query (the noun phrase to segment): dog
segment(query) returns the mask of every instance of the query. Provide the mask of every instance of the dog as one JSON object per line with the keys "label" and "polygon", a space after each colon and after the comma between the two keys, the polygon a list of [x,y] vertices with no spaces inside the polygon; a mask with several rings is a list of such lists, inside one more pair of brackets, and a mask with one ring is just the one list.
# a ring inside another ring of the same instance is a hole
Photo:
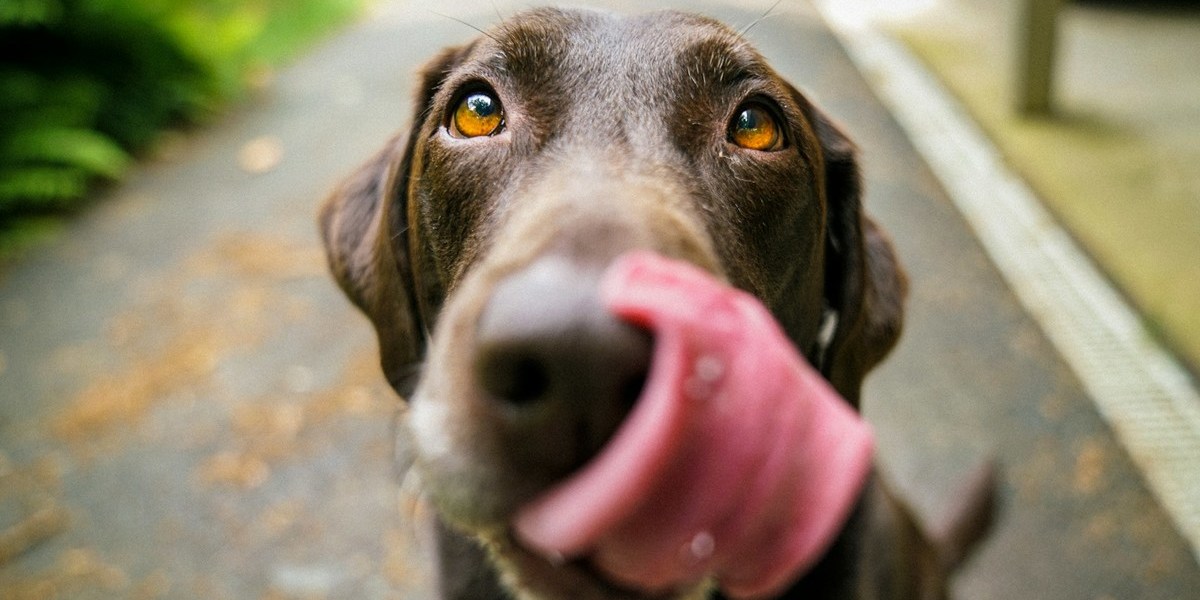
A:
{"label": "dog", "polygon": [[[411,125],[332,192],[318,220],[332,271],[341,288],[376,328],[383,371],[398,395],[409,400],[400,437],[413,452],[423,494],[436,512],[439,595],[445,599],[719,597],[709,581],[658,595],[617,585],[582,560],[552,561],[522,548],[508,525],[516,508],[581,467],[603,447],[638,398],[654,340],[604,312],[596,295],[605,267],[625,252],[645,249],[698,267],[762,300],[798,351],[856,408],[863,377],[889,353],[900,335],[907,280],[887,235],[864,211],[855,145],[834,121],[774,72],[741,35],[715,20],[676,11],[624,16],[580,10],[534,9],[508,19],[468,44],[444,50],[422,69]],[[946,597],[946,578],[982,536],[991,512],[991,470],[983,470],[960,493],[959,509],[936,525],[924,524],[874,475],[840,533],[813,569],[801,575],[779,598],[898,599],[929,600]]]}

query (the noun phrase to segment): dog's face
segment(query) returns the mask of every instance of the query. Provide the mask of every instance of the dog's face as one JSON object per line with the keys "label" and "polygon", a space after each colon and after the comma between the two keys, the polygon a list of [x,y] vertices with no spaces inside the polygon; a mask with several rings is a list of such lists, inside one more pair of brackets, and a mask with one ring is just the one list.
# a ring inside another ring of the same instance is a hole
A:
{"label": "dog's face", "polygon": [[506,532],[515,508],[576,469],[599,450],[638,397],[653,339],[603,312],[596,293],[600,275],[611,261],[629,250],[646,249],[695,264],[762,299],[795,344],[851,403],[857,401],[862,376],[888,352],[898,336],[904,283],[888,241],[862,213],[853,145],[801,93],[780,78],[738,34],[709,19],[677,13],[619,17],[586,12],[539,10],[521,14],[466,46],[445,51],[425,68],[412,128],[338,189],[322,211],[322,227],[334,271],[345,291],[377,326],[385,372],[394,386],[411,400],[408,428],[425,488],[444,520],[484,538],[520,585],[566,597],[613,597],[621,593],[583,568],[557,568],[520,550]]}

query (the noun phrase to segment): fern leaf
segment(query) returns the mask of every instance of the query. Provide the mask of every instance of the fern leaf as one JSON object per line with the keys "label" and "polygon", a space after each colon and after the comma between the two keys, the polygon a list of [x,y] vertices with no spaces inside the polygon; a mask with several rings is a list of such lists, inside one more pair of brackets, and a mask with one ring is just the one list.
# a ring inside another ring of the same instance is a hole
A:
{"label": "fern leaf", "polygon": [[46,164],[77,168],[89,174],[114,179],[119,178],[129,166],[130,158],[119,146],[104,135],[86,129],[55,127],[43,127],[13,133],[0,147],[0,161],[12,164]]}
{"label": "fern leaf", "polygon": [[39,167],[13,168],[9,167],[0,172],[0,213],[34,209],[49,209],[66,207],[84,195],[89,175],[80,169],[68,167]]}

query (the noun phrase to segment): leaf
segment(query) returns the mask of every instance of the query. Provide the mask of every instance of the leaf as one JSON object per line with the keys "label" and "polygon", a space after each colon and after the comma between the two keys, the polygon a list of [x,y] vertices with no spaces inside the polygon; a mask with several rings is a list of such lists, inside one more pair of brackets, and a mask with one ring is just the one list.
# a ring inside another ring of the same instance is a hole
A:
{"label": "leaf", "polygon": [[0,160],[11,164],[26,163],[46,163],[77,168],[89,174],[114,179],[119,178],[129,166],[130,158],[117,144],[104,135],[91,130],[61,127],[43,127],[41,128],[16,132],[0,146]]}
{"label": "leaf", "polygon": [[243,145],[237,156],[238,164],[243,171],[253,174],[262,174],[272,171],[281,163],[284,153],[282,144],[278,137],[268,135],[256,138]]}
{"label": "leaf", "polygon": [[7,212],[25,208],[56,208],[66,206],[83,195],[86,189],[88,175],[80,169],[68,167],[29,167],[27,168],[8,168],[0,171],[0,212]]}
{"label": "leaf", "polygon": [[53,0],[5,0],[0,3],[0,26],[23,26],[27,27],[53,24],[61,18],[63,10],[60,2]]}

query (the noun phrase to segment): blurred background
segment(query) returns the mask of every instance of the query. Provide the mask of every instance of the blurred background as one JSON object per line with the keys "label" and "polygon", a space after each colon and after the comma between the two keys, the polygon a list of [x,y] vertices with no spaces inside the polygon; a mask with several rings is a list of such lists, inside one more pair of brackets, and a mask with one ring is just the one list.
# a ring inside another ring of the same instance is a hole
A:
{"label": "blurred background", "polygon": [[[909,12],[897,8],[881,22],[922,59],[992,138],[1008,161],[1144,315],[1146,325],[1177,352],[1195,374],[1200,363],[1200,171],[1200,76],[1192,66],[1200,60],[1200,9],[1195,2],[1176,0],[1051,0],[994,2],[965,0],[911,0]],[[1052,32],[1040,33],[1037,28],[1054,27]]]}
{"label": "blurred background", "polygon": [[[403,406],[380,376],[373,333],[327,276],[314,224],[316,206],[328,189],[409,122],[415,72],[440,47],[461,42],[528,3],[484,0],[440,4],[392,0],[0,0],[0,598],[429,598],[428,548],[409,518],[420,508],[393,459],[392,433]],[[1181,530],[1098,411],[1080,379],[1013,295],[908,139],[870,89],[888,73],[861,73],[817,11],[806,1],[618,2],[575,3],[628,12],[670,7],[707,13],[740,28],[762,18],[746,35],[782,73],[843,122],[862,148],[868,207],[892,234],[914,281],[905,339],[869,384],[865,409],[880,437],[880,467],[929,519],[953,505],[954,481],[982,459],[1002,464],[1001,510],[994,534],[955,582],[959,598],[1109,599],[1198,597],[1197,540]],[[874,30],[913,53],[986,133],[1001,155],[1136,310],[1141,324],[1180,364],[1193,394],[1200,356],[1200,8],[1191,2],[1095,0],[847,0],[838,6],[867,15]],[[1200,451],[1180,493],[1200,515]],[[1184,428],[1171,443],[1194,450],[1200,431]]]}
{"label": "blurred background", "polygon": [[98,184],[122,180],[134,158],[166,153],[179,130],[210,122],[249,94],[270,85],[273,71],[362,12],[363,0],[131,0],[127,2],[96,0],[4,0],[0,7],[0,155],[0,256],[9,255],[58,225],[57,219],[82,205]]}

